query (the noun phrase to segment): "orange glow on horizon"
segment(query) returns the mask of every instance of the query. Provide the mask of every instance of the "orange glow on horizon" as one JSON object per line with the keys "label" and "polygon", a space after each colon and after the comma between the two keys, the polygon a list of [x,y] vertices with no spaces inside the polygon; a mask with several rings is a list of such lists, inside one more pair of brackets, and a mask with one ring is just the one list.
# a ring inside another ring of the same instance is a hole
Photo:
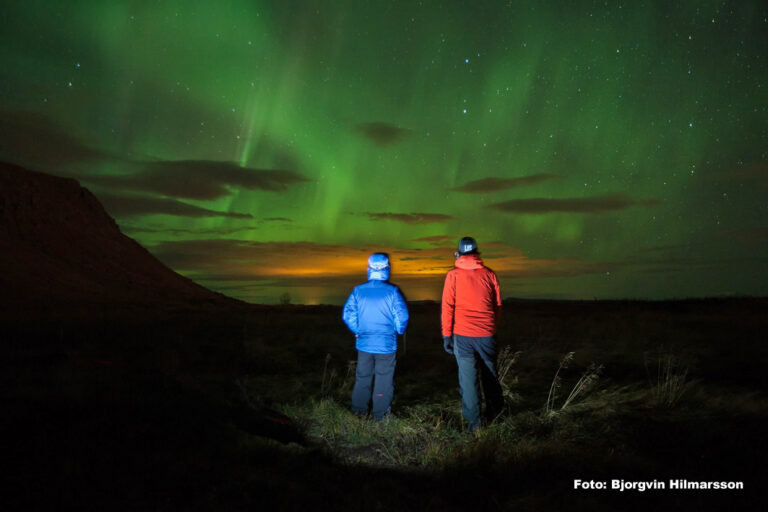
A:
{"label": "orange glow on horizon", "polygon": [[[244,297],[256,297],[258,301],[268,297],[278,297],[286,291],[306,302],[323,304],[329,296],[336,302],[354,286],[366,281],[367,260],[371,253],[382,252],[389,254],[391,265],[391,282],[399,286],[409,300],[440,300],[445,274],[454,267],[453,247],[434,247],[403,249],[373,245],[358,247],[316,244],[307,242],[263,242],[255,244],[239,241],[232,243],[218,241],[190,247],[196,258],[187,263],[194,263],[198,271],[187,276],[214,289]],[[508,294],[514,290],[515,281],[535,278],[570,277],[588,274],[603,274],[616,268],[616,263],[593,262],[571,258],[530,259],[520,249],[496,242],[481,246],[481,257],[486,265],[498,274],[502,287],[502,292]]]}
{"label": "orange glow on horizon", "polygon": [[[399,277],[427,277],[443,275],[453,268],[454,259],[451,251],[443,248],[415,249],[401,249],[368,246],[363,248],[339,247],[337,252],[319,251],[312,253],[305,250],[274,253],[270,255],[270,261],[249,265],[249,274],[255,277],[284,277],[365,276],[368,256],[374,252],[386,252],[390,257],[393,281]],[[484,263],[499,274],[533,273],[555,268],[563,264],[563,260],[527,259],[520,250],[497,243],[489,251]]]}

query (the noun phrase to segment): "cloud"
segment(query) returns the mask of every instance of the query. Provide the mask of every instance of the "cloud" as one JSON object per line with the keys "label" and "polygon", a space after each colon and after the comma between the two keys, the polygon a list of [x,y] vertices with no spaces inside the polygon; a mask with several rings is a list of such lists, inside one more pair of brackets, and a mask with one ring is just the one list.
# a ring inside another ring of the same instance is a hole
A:
{"label": "cloud", "polygon": [[[744,265],[768,261],[764,248],[768,238],[768,229],[763,226],[711,233],[704,239],[692,240],[682,244],[654,246],[635,249],[630,256],[618,262],[619,265],[635,273],[645,274],[668,273],[683,273],[705,269],[723,268],[723,266],[738,268]],[[734,250],[734,244],[739,245],[739,250]],[[724,244],[725,238],[729,244]]]}
{"label": "cloud", "polygon": [[696,179],[711,183],[721,183],[725,182],[741,184],[747,182],[751,187],[758,186],[763,187],[768,186],[768,163],[762,162],[752,162],[736,168],[706,173],[698,174]]}
{"label": "cloud", "polygon": [[579,213],[590,213],[594,214],[625,210],[635,206],[654,206],[661,203],[658,199],[636,200],[626,194],[620,193],[584,198],[571,198],[555,199],[539,198],[510,200],[489,205],[488,208],[507,213],[539,214],[556,212]]}
{"label": "cloud", "polygon": [[448,235],[436,235],[434,236],[423,237],[419,238],[410,240],[410,241],[415,242],[428,242],[432,243],[437,242],[442,242],[452,240],[456,237]]}
{"label": "cloud", "polygon": [[667,253],[679,251],[684,250],[690,250],[692,243],[686,244],[668,245],[660,246],[656,246],[641,248],[635,251],[636,254],[648,254]]}
{"label": "cloud", "polygon": [[41,170],[61,172],[60,166],[64,166],[77,162],[84,162],[108,159],[120,159],[116,155],[90,147],[79,140],[68,130],[43,115],[34,112],[12,111],[0,112],[0,155],[5,159],[26,167]]}
{"label": "cloud", "polygon": [[[263,242],[227,239],[162,242],[148,247],[151,252],[171,268],[216,290],[227,290],[241,298],[256,297],[276,297],[287,288],[300,288],[302,297],[317,296],[319,302],[333,296],[337,299],[348,294],[352,286],[364,280],[367,258],[373,252],[389,253],[393,268],[392,281],[399,285],[412,300],[439,299],[445,275],[454,265],[453,250],[433,247],[425,249],[404,249],[388,246],[370,245],[354,247],[306,242]],[[601,274],[619,267],[617,263],[551,258],[529,258],[521,250],[500,242],[487,245],[483,256],[502,281],[524,278],[574,277],[589,274]]]}
{"label": "cloud", "polygon": [[221,236],[230,235],[238,232],[247,231],[254,231],[261,228],[254,226],[248,226],[236,228],[201,229],[169,228],[164,228],[128,225],[120,223],[120,231],[132,233],[167,233],[175,235],[212,235]]}
{"label": "cloud", "polygon": [[725,237],[745,243],[759,244],[768,241],[768,227],[753,227],[751,228],[742,228],[718,233],[718,236]]}
{"label": "cloud", "polygon": [[428,236],[410,240],[412,242],[425,243],[432,247],[438,248],[444,248],[455,247],[456,244],[460,237],[455,236],[451,235],[437,235],[435,236]]}
{"label": "cloud", "polygon": [[[111,152],[93,148],[82,142],[69,130],[43,115],[33,112],[5,111],[0,113],[0,158],[28,168],[73,177],[89,185],[98,185],[119,192],[126,191],[149,192],[170,197],[198,200],[210,200],[229,195],[232,188],[278,192],[284,192],[292,185],[311,181],[303,175],[290,169],[262,169],[242,167],[232,162],[201,160],[159,161],[138,160]],[[82,170],[84,165],[90,167],[99,162],[117,163],[118,168],[134,171],[120,175],[110,175],[86,173]],[[287,165],[291,160],[287,153],[279,151],[274,144],[268,144],[262,141],[258,149],[267,154],[271,154]]]}
{"label": "cloud", "polygon": [[[167,233],[177,235],[209,235],[224,236],[245,231],[255,231],[263,228],[256,226],[251,226],[211,228],[168,228],[149,225],[150,226],[120,223],[121,230],[125,232],[136,233]],[[272,217],[263,219],[256,221],[260,224],[266,222],[293,222],[293,220],[285,217]]]}
{"label": "cloud", "polygon": [[528,176],[513,178],[504,178],[490,177],[468,182],[462,186],[450,189],[456,191],[470,193],[485,193],[531,185],[562,178],[558,175],[549,173],[541,173]]}
{"label": "cloud", "polygon": [[722,273],[722,269],[731,269],[755,263],[765,265],[768,261],[768,257],[761,256],[723,257],[700,258],[694,257],[673,257],[653,259],[632,259],[622,262],[622,266],[631,270],[635,273],[644,274],[671,273],[681,274],[704,269],[719,269],[717,274]]}
{"label": "cloud", "polygon": [[378,146],[384,146],[393,144],[401,140],[410,133],[410,130],[401,128],[391,124],[383,122],[360,123],[354,127],[354,132],[359,134],[368,139]]}
{"label": "cloud", "polygon": [[414,225],[417,224],[425,224],[447,222],[454,217],[445,214],[427,213],[392,213],[388,212],[378,213],[372,213],[366,212],[365,215],[374,220],[390,220]]}
{"label": "cloud", "polygon": [[261,190],[273,192],[284,192],[290,185],[309,181],[306,177],[296,172],[288,170],[270,170],[243,168],[232,162],[226,162],[202,160],[185,160],[181,161],[164,161],[139,163],[144,169],[134,174],[117,176],[103,175],[88,175],[80,177],[83,181],[121,190],[129,190],[149,192],[172,197],[200,200],[210,200],[225,196],[230,194],[230,188],[240,188],[250,190]]}
{"label": "cloud", "polygon": [[[308,242],[266,242],[226,239],[204,240],[195,240],[162,242],[148,248],[165,263],[177,269],[188,271],[209,272],[208,278],[225,275],[251,279],[271,279],[284,277],[303,278],[336,275],[364,276],[368,256],[374,252],[385,252],[389,254],[396,274],[409,277],[435,275],[442,276],[454,266],[453,252],[442,248],[408,249],[376,245],[356,247]],[[485,245],[489,248],[482,256],[493,260],[493,268],[499,275],[511,277],[535,275],[539,276],[568,275],[594,271],[597,266],[601,270],[613,264],[586,262],[573,259],[532,259],[525,256],[521,250],[502,243]]]}
{"label": "cloud", "polygon": [[98,198],[110,215],[117,217],[124,217],[140,215],[161,214],[191,217],[225,217],[239,219],[252,219],[252,215],[244,213],[226,212],[217,211],[195,206],[172,199],[131,196],[124,196],[104,194],[98,194]]}

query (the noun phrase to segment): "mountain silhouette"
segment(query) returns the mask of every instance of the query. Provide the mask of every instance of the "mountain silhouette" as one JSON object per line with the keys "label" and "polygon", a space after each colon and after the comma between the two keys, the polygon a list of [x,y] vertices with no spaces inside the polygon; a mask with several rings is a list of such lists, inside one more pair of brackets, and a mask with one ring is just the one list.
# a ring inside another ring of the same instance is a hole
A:
{"label": "mountain silhouette", "polygon": [[27,170],[12,164],[0,163],[0,276],[0,301],[16,303],[61,303],[76,302],[166,304],[225,302],[239,302],[211,291],[176,273],[164,265],[134,240],[123,234],[94,195],[75,180]]}

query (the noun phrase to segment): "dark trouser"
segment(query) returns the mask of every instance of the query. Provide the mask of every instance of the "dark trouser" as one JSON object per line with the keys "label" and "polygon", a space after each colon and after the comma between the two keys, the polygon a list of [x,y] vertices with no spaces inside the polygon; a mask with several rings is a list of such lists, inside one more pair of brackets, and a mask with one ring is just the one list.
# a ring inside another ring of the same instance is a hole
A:
{"label": "dark trouser", "polygon": [[458,366],[460,392],[462,399],[462,412],[469,429],[472,430],[480,426],[481,414],[481,397],[480,382],[485,396],[485,406],[484,417],[489,423],[500,414],[504,404],[502,391],[498,378],[496,363],[497,358],[496,343],[493,337],[468,337],[454,334],[454,352]]}
{"label": "dark trouser", "polygon": [[[375,420],[381,420],[389,411],[394,392],[393,379],[396,362],[396,353],[384,354],[375,354],[359,351],[356,369],[356,380],[352,394],[352,404],[351,409],[353,413],[361,415],[367,414],[369,404],[372,396],[372,414]],[[373,397],[371,390],[373,383]]]}

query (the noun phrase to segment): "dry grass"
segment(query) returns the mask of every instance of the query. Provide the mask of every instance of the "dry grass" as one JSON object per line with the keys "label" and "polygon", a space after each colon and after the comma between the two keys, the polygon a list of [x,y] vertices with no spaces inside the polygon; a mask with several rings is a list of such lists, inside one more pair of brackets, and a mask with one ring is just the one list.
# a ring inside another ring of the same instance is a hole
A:
{"label": "dry grass", "polygon": [[514,351],[510,345],[503,348],[499,354],[497,362],[497,370],[499,379],[505,399],[511,403],[516,404],[521,402],[522,398],[518,393],[514,392],[512,388],[518,384],[518,379],[512,370],[513,366],[518,363],[523,352],[521,351]]}
{"label": "dry grass", "polygon": [[564,410],[580,396],[582,397],[595,386],[603,370],[603,365],[596,365],[595,363],[591,363],[587,370],[582,375],[573,387],[565,401],[561,407],[561,410]]}
{"label": "dry grass", "polygon": [[660,352],[656,359],[655,368],[655,374],[653,376],[646,357],[646,369],[650,383],[651,389],[651,395],[654,405],[664,408],[673,408],[678,404],[686,392],[690,390],[694,383],[688,379],[689,369],[688,365],[682,362],[681,358],[670,352]]}
{"label": "dry grass", "polygon": [[564,369],[566,369],[573,360],[575,352],[568,352],[561,360],[558,368],[554,376],[550,386],[544,411],[546,415],[552,415],[555,410],[555,403],[557,396],[557,394],[561,386],[561,381],[560,372]]}

